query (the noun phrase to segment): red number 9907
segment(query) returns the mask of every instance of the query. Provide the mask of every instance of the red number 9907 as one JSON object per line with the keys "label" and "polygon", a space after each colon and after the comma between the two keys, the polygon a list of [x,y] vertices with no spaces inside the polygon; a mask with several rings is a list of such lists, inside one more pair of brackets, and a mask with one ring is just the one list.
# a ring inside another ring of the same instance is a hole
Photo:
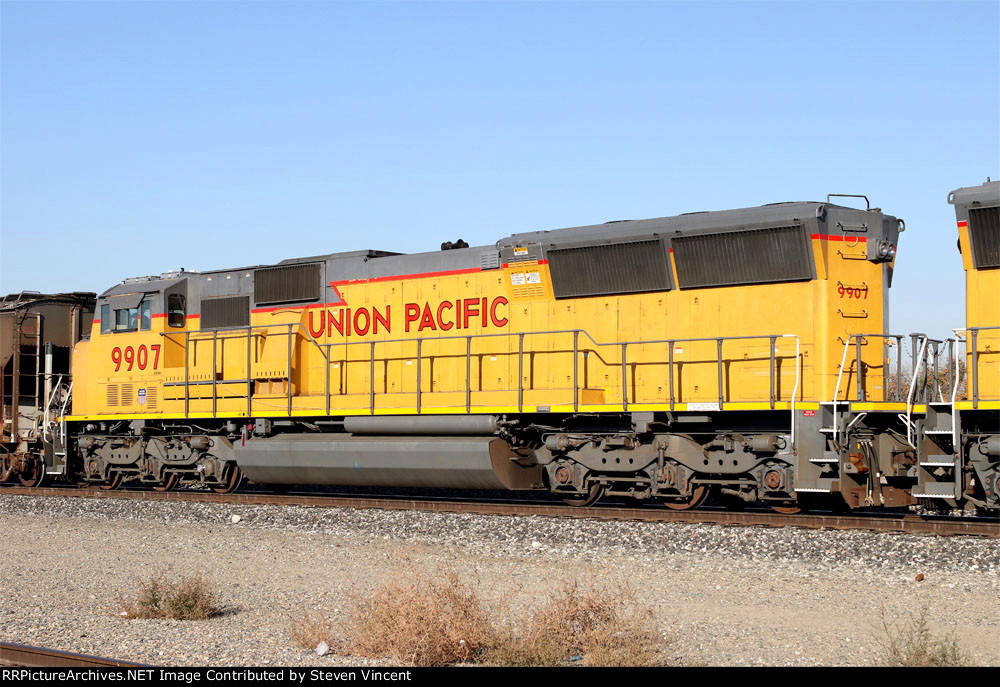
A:
{"label": "red number 9907", "polygon": [[111,351],[111,358],[112,362],[115,366],[115,372],[121,371],[123,363],[127,366],[127,371],[132,371],[135,366],[141,370],[145,370],[149,363],[149,355],[151,350],[153,356],[152,369],[158,369],[159,356],[161,345],[152,345],[148,347],[145,345],[141,345],[136,349],[130,346],[124,348],[116,347]]}
{"label": "red number 9907", "polygon": [[856,287],[846,287],[843,285],[839,285],[837,291],[840,298],[864,299],[868,299],[868,288],[867,286],[855,288]]}

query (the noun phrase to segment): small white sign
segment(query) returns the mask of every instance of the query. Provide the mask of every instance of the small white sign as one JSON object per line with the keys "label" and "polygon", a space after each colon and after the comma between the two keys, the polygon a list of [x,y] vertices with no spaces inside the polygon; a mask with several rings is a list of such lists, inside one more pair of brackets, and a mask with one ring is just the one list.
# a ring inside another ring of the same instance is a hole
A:
{"label": "small white sign", "polygon": [[521,247],[519,246],[514,248],[514,254],[517,256],[527,255],[528,251],[528,247]]}
{"label": "small white sign", "polygon": [[700,411],[720,411],[719,403],[687,403],[687,410]]}
{"label": "small white sign", "polygon": [[525,284],[525,274],[520,272],[516,273],[511,273],[511,281],[512,285],[516,286]]}
{"label": "small white sign", "polygon": [[527,276],[527,283],[532,284],[539,284],[541,280],[540,279],[540,272],[528,272],[526,276]]}

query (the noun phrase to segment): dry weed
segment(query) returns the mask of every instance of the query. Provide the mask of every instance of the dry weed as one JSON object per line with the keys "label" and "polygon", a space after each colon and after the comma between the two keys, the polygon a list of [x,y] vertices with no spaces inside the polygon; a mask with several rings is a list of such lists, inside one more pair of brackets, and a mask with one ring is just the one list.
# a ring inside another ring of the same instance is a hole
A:
{"label": "dry weed", "polygon": [[155,575],[142,585],[135,601],[120,601],[123,613],[127,618],[159,619],[202,620],[217,615],[222,611],[217,602],[217,596],[203,577],[196,575],[185,577],[175,581],[168,581],[164,572]]}
{"label": "dry weed", "polygon": [[907,621],[900,626],[887,622],[883,608],[882,617],[882,626],[883,636],[876,638],[881,650],[880,663],[885,666],[900,667],[949,667],[970,665],[971,657],[962,649],[952,632],[938,638],[931,632],[928,622],[926,608],[916,616],[911,615]]}
{"label": "dry weed", "polygon": [[313,650],[323,642],[331,643],[331,625],[328,617],[320,611],[314,612],[304,608],[298,615],[289,614],[289,632],[294,643],[301,648]]}
{"label": "dry weed", "polygon": [[389,581],[381,585],[368,595],[352,594],[352,613],[346,629],[345,645],[351,653],[371,657],[389,656],[393,661],[420,666],[438,666],[471,660],[493,640],[493,629],[487,608],[472,585],[464,583],[455,571],[435,574],[419,568],[406,570],[397,570]]}
{"label": "dry weed", "polygon": [[482,655],[483,662],[496,665],[519,666],[556,666],[578,661],[583,665],[616,666],[645,666],[663,664],[670,641],[661,634],[651,609],[637,609],[633,592],[626,587],[581,589],[577,583],[567,583],[547,601],[526,607],[523,618],[514,620],[498,633],[495,641]]}
{"label": "dry weed", "polygon": [[497,608],[510,608],[511,591],[498,595],[489,590],[497,602],[488,604],[474,583],[465,582],[455,571],[430,572],[405,555],[388,580],[369,592],[351,594],[352,610],[342,645],[351,654],[373,657],[387,656],[395,662],[423,666],[437,666],[461,662],[511,666],[554,666],[571,664],[609,666],[665,665],[672,639],[661,633],[651,609],[637,606],[633,592],[628,587],[582,587],[575,583],[564,584],[543,600],[528,604],[513,614],[506,611],[498,618]]}

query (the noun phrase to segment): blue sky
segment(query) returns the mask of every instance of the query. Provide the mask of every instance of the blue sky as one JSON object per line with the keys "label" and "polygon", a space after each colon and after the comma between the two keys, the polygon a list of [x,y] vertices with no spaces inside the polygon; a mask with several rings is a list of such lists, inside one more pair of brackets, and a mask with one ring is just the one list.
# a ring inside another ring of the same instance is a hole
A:
{"label": "blue sky", "polygon": [[460,237],[473,244],[490,243],[509,233],[793,200],[823,200],[829,192],[867,194],[874,204],[906,220],[892,296],[892,330],[944,333],[963,322],[963,281],[948,190],[1000,177],[1000,6],[998,2],[527,3],[3,2],[0,15],[0,291],[102,290],[128,276],[275,262],[284,258],[363,248],[419,252]]}

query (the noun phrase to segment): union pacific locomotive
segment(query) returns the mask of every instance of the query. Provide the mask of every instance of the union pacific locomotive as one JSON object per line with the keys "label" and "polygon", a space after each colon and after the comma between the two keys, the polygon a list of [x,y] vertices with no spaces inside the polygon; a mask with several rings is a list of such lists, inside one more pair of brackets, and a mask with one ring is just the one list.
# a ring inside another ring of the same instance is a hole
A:
{"label": "union pacific locomotive", "polygon": [[[889,333],[888,298],[903,221],[874,208],[856,209],[833,201],[790,203],[512,235],[489,246],[444,243],[440,251],[411,255],[369,250],[289,260],[273,265],[128,279],[103,293],[9,298],[0,305],[3,375],[3,477],[34,486],[53,476],[112,489],[133,481],[165,491],[183,482],[231,492],[245,479],[274,486],[301,484],[548,490],[571,504],[588,505],[608,494],[685,509],[699,505],[713,492],[740,502],[758,502],[787,513],[815,504],[850,507],[932,505],[997,509],[1000,432],[1000,183],[953,191],[967,285],[967,323],[948,341]],[[40,352],[54,347],[66,352],[54,362]]]}

